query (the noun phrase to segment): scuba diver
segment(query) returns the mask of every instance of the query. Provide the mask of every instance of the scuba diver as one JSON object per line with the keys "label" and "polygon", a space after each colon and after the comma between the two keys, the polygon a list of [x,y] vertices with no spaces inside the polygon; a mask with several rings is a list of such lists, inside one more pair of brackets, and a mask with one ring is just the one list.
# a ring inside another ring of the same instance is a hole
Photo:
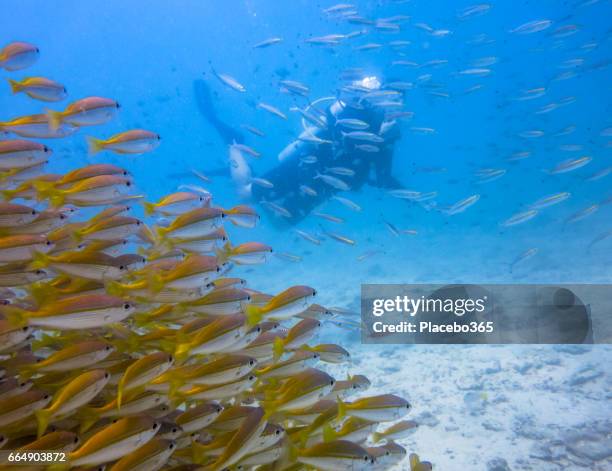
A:
{"label": "scuba diver", "polygon": [[[279,164],[260,177],[269,183],[264,186],[250,184],[250,170],[246,178],[241,195],[276,210],[283,220],[292,225],[297,223],[305,217],[315,208],[339,192],[359,190],[365,183],[381,188],[395,189],[403,187],[391,174],[395,142],[401,137],[398,125],[389,110],[401,106],[401,94],[396,91],[383,89],[377,77],[366,77],[355,81],[341,89],[338,96],[315,100],[303,109],[293,108],[301,113],[304,131],[279,154]],[[220,120],[215,113],[206,83],[199,79],[195,84],[195,91],[201,111],[232,151],[232,145],[244,143],[244,136]],[[235,153],[236,158],[230,160],[233,166],[246,166]]]}

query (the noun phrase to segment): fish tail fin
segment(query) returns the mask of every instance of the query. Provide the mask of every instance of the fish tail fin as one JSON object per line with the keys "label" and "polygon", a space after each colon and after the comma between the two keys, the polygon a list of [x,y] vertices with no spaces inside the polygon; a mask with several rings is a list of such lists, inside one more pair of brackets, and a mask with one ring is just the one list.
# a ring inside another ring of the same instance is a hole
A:
{"label": "fish tail fin", "polygon": [[179,404],[183,401],[182,397],[180,393],[180,389],[184,386],[185,382],[179,378],[173,378],[170,382],[170,386],[168,392],[168,398],[172,404]]}
{"label": "fish tail fin", "polygon": [[39,200],[48,199],[55,197],[62,193],[54,188],[54,182],[42,181],[36,181],[32,184],[37,193],[37,197]]}
{"label": "fish tail fin", "polygon": [[4,200],[6,201],[10,201],[15,198],[18,193],[18,190],[16,189],[12,189],[14,190],[2,190],[0,193],[1,193]]}
{"label": "fish tail fin", "polygon": [[346,405],[339,397],[338,399],[338,410],[337,419],[339,420],[343,419],[346,415]]}
{"label": "fish tail fin", "polygon": [[378,432],[374,432],[371,436],[374,443],[376,443],[382,440],[383,439],[383,435],[382,434]]}
{"label": "fish tail fin", "polygon": [[324,442],[328,442],[333,441],[337,439],[338,434],[328,422],[323,428],[323,438]]}
{"label": "fish tail fin", "polygon": [[124,390],[125,382],[125,374],[120,380],[118,385],[117,392],[117,399],[116,397],[117,405],[117,409],[120,409],[122,403]]}
{"label": "fish tail fin", "polygon": [[80,422],[79,433],[82,434],[88,431],[98,420],[98,416],[94,409],[89,408],[85,408],[79,411],[79,416]]}
{"label": "fish tail fin", "polygon": [[159,226],[157,226],[154,233],[160,243],[165,242],[167,233],[169,232],[167,228]]}
{"label": "fish tail fin", "polygon": [[51,301],[51,300],[56,299],[55,290],[51,289],[49,285],[41,283],[33,283],[28,290],[29,294],[33,297],[35,301],[37,306],[40,306]]}
{"label": "fish tail fin", "polygon": [[188,356],[191,349],[190,345],[187,343],[182,343],[177,346],[175,350],[175,358],[179,361],[184,361]]}
{"label": "fish tail fin", "polygon": [[125,295],[125,291],[126,291],[122,284],[116,281],[108,281],[105,287],[108,294],[114,296],[120,297]]}
{"label": "fish tail fin", "polygon": [[22,381],[26,381],[30,379],[36,372],[34,365],[25,365],[19,369],[19,376]]}
{"label": "fish tail fin", "polygon": [[229,241],[228,241],[224,243],[222,247],[215,247],[214,249],[215,255],[220,263],[223,263],[227,261],[231,252],[231,245]]}
{"label": "fish tail fin", "polygon": [[272,399],[266,399],[267,400],[261,401],[261,407],[264,409],[265,413],[264,418],[269,419],[277,410],[277,406],[276,402]]}
{"label": "fish tail fin", "polygon": [[11,88],[12,93],[15,94],[19,92],[23,89],[22,85],[18,82],[14,80],[10,79],[7,79]]}
{"label": "fish tail fin", "polygon": [[86,137],[88,148],[89,155],[94,155],[104,150],[104,147],[105,141],[101,139],[90,136]]}
{"label": "fish tail fin", "polygon": [[51,410],[45,409],[40,409],[35,412],[36,417],[38,425],[37,428],[37,437],[39,438],[44,434],[48,427],[52,414]]}
{"label": "fish tail fin", "polygon": [[74,242],[78,244],[82,243],[86,233],[84,229],[86,228],[80,228],[75,230],[71,233],[71,237]]}
{"label": "fish tail fin", "polygon": [[58,193],[50,197],[50,206],[53,208],[58,208],[64,205],[65,199],[65,197],[63,193],[59,192]]}
{"label": "fish tail fin", "polygon": [[150,216],[155,212],[156,207],[154,203],[146,202],[147,201],[143,202],[143,203],[145,214],[145,215]]}
{"label": "fish tail fin", "polygon": [[149,278],[148,282],[150,291],[154,293],[158,293],[162,290],[164,286],[164,282],[162,277],[160,273],[153,273]]}
{"label": "fish tail fin", "polygon": [[32,257],[32,261],[29,266],[29,268],[34,269],[39,269],[48,266],[50,258],[47,254],[37,251],[33,251]]}
{"label": "fish tail fin", "polygon": [[274,360],[275,362],[279,360],[281,357],[284,351],[284,343],[282,338],[280,337],[275,337],[273,344]]}
{"label": "fish tail fin", "polygon": [[50,129],[54,131],[55,131],[59,128],[62,123],[63,118],[64,116],[63,112],[54,111],[52,110],[48,110],[47,113],[48,120]]}
{"label": "fish tail fin", "polygon": [[8,306],[7,305],[3,313],[10,324],[14,326],[23,326],[27,325],[27,319],[25,313],[25,311],[19,308]]}
{"label": "fish tail fin", "polygon": [[261,307],[252,305],[247,305],[245,309],[245,315],[247,318],[247,322],[250,327],[254,326],[262,320],[263,316],[263,311]]}

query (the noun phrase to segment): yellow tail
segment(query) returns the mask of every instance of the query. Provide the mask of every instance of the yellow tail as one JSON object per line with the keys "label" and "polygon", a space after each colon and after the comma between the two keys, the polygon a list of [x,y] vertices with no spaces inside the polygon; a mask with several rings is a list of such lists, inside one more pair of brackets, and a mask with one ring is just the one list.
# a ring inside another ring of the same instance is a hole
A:
{"label": "yellow tail", "polygon": [[35,412],[38,424],[37,433],[37,437],[39,438],[44,434],[48,427],[52,414],[48,409],[42,409]]}
{"label": "yellow tail", "polygon": [[117,408],[120,409],[121,407],[123,396],[124,389],[124,385],[125,381],[124,382],[125,374],[120,380],[118,385],[117,396]]}
{"label": "yellow tail", "polygon": [[48,118],[49,126],[51,130],[55,131],[61,126],[64,115],[63,112],[59,112],[51,110],[48,110],[47,113]]}
{"label": "yellow tail", "polygon": [[263,311],[261,307],[252,305],[247,305],[245,311],[245,315],[247,318],[247,322],[250,327],[254,326],[262,320],[263,316]]}
{"label": "yellow tail", "polygon": [[29,268],[34,270],[42,268],[48,266],[50,261],[50,257],[46,254],[38,251],[34,251],[32,257],[32,261],[29,266]]}
{"label": "yellow tail", "polygon": [[12,93],[15,94],[21,91],[23,88],[20,83],[16,81],[11,79],[7,79],[10,85]]}
{"label": "yellow tail", "polygon": [[12,190],[4,190],[0,191],[4,200],[7,201],[11,201],[11,200],[16,198],[17,197],[16,195],[20,192],[16,189]]}
{"label": "yellow tail", "polygon": [[14,307],[10,306],[6,306],[3,312],[4,315],[10,324],[14,326],[23,326],[27,325],[27,319],[24,310]]}
{"label": "yellow tail", "polygon": [[328,442],[336,440],[338,437],[338,433],[333,428],[330,424],[326,424],[323,428],[323,438],[324,442]]}
{"label": "yellow tail", "polygon": [[86,138],[88,146],[88,151],[90,155],[94,155],[104,150],[105,141],[102,140],[91,136],[87,136]]}
{"label": "yellow tail", "polygon": [[154,203],[147,202],[143,202],[144,209],[145,213],[145,215],[150,216],[155,212],[156,207]]}
{"label": "yellow tail", "polygon": [[175,350],[175,357],[178,362],[181,362],[185,360],[188,356],[191,349],[191,345],[187,343],[183,343],[178,345]]}
{"label": "yellow tail", "polygon": [[113,296],[120,297],[125,296],[126,292],[125,288],[119,282],[115,281],[109,281],[106,285],[105,287],[108,294]]}
{"label": "yellow tail", "polygon": [[275,362],[279,360],[283,354],[284,350],[284,343],[282,338],[280,337],[275,337],[273,345],[274,359]]}
{"label": "yellow tail", "polygon": [[343,419],[346,415],[346,404],[340,399],[338,399],[338,411],[337,420],[339,420]]}

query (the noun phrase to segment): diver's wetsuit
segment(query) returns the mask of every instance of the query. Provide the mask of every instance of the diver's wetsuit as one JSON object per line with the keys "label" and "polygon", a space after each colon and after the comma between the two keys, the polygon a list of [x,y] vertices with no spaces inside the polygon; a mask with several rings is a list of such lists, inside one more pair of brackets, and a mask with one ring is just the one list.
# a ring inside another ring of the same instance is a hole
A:
{"label": "diver's wetsuit", "polygon": [[[347,184],[351,190],[358,190],[366,183],[385,188],[400,188],[401,184],[391,175],[394,143],[401,136],[397,126],[393,126],[384,136],[384,143],[378,144],[352,140],[343,136],[342,128],[336,125],[336,120],[352,118],[367,122],[369,126],[368,131],[378,133],[384,118],[383,113],[370,108],[358,109],[346,107],[333,114],[330,106],[327,110],[327,128],[316,130],[316,137],[333,143],[324,143],[300,142],[278,165],[262,176],[274,185],[272,189],[253,185],[252,194],[256,201],[271,201],[291,212],[291,218],[283,218],[288,223],[295,224],[305,217],[316,207],[340,191],[319,178],[314,178],[319,174],[328,174],[338,178]],[[355,171],[355,176],[343,176],[331,173],[327,169],[332,167],[343,167]],[[371,152],[355,147],[360,144],[371,144],[379,148],[379,152]],[[305,185],[316,191],[316,197],[300,190],[300,185]],[[305,163],[304,158],[308,156],[316,156],[316,163]]]}
{"label": "diver's wetsuit", "polygon": [[[384,113],[371,108],[366,104],[361,108],[347,106],[341,108],[338,101],[326,110],[328,126],[324,129],[313,128],[313,132],[319,139],[333,142],[317,144],[307,141],[301,141],[296,145],[289,146],[290,150],[279,164],[262,177],[273,184],[273,189],[252,185],[251,196],[256,202],[267,201],[275,203],[290,212],[291,216],[278,219],[294,225],[305,217],[316,207],[340,191],[326,183],[322,179],[316,178],[317,174],[328,174],[338,178],[347,184],[351,190],[359,190],[365,183],[384,188],[402,188],[401,184],[391,175],[394,143],[400,136],[397,124],[384,134],[384,143],[373,145],[379,148],[379,152],[369,152],[356,147],[360,144],[370,144],[345,138],[341,127],[335,124],[338,119],[358,119],[369,124],[367,131],[378,133],[384,120]],[[208,85],[202,80],[195,80],[194,90],[198,107],[207,120],[217,131],[226,144],[245,142],[243,134],[220,120],[215,112]],[[354,176],[342,176],[327,172],[329,167],[346,167],[356,172]],[[300,190],[300,185],[305,185],[315,190],[316,196],[309,195]],[[311,155],[316,157],[316,163],[304,163],[303,158]]]}

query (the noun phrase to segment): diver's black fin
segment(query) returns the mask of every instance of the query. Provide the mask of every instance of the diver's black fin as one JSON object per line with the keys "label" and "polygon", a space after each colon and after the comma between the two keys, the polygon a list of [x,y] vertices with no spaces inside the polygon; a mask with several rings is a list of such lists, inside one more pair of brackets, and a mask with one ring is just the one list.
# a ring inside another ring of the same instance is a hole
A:
{"label": "diver's black fin", "polygon": [[194,81],[194,93],[199,111],[216,130],[224,142],[229,145],[234,142],[239,143],[244,143],[244,136],[242,132],[233,128],[220,120],[215,111],[210,90],[207,83],[203,80],[199,79]]}

